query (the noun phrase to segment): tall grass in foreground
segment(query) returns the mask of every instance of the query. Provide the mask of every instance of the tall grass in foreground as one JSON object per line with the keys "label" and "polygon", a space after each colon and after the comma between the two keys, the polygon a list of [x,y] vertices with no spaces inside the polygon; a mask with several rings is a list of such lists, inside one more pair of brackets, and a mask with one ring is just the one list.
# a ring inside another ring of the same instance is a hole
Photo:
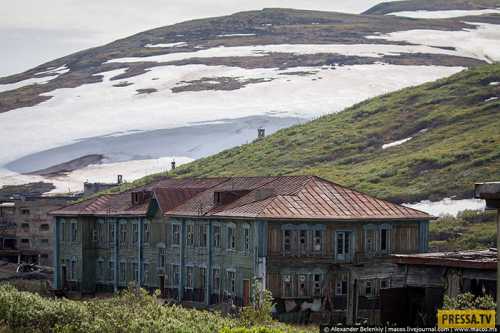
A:
{"label": "tall grass in foreground", "polygon": [[216,312],[203,311],[185,308],[175,305],[161,305],[155,295],[150,295],[142,289],[129,289],[111,298],[105,299],[95,299],[84,301],[76,301],[65,299],[46,298],[34,293],[19,291],[11,285],[0,285],[0,332],[104,332],[200,332],[247,332],[258,333],[305,332],[293,327],[272,321],[261,324],[248,322],[248,316],[244,319],[226,316]]}

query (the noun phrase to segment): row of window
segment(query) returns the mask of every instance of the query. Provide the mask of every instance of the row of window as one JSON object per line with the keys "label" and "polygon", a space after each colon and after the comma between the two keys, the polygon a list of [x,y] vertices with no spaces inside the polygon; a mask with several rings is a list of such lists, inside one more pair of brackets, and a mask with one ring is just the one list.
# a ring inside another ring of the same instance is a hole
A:
{"label": "row of window", "polygon": [[[136,282],[139,280],[139,264],[134,260],[130,260],[128,261],[120,261],[118,265],[118,279],[121,284],[125,284],[131,281]],[[102,259],[98,259],[96,263],[96,280],[100,282],[108,282],[112,283],[115,278],[115,265],[114,261],[110,260],[106,261]],[[150,265],[147,261],[142,266],[143,272],[141,284],[145,284],[149,281],[150,271]]]}
{"label": "row of window", "polygon": [[[26,238],[22,238],[21,240],[20,238],[20,244],[24,247],[30,247],[32,242],[30,239]],[[45,246],[49,246],[49,239],[45,239],[45,238],[43,239],[39,239],[38,241],[38,245],[43,247]]]}
{"label": "row of window", "polygon": [[[38,230],[41,231],[49,231],[50,227],[49,224],[40,224]],[[30,224],[28,223],[23,223],[22,222],[21,227],[23,230],[24,231],[29,231],[30,229]]]}
{"label": "row of window", "polygon": [[[282,249],[284,255],[297,254],[295,255],[323,254],[324,250],[324,244],[325,230],[296,230],[284,229],[282,232]],[[391,231],[390,227],[380,226],[382,227],[370,227],[365,229],[365,250],[366,254],[385,253],[390,252],[390,241]],[[352,259],[352,256],[355,252],[354,232],[347,230],[345,231],[336,231],[333,237],[333,250],[337,260],[343,261]]]}
{"label": "row of window", "polygon": [[[136,245],[139,240],[139,231],[140,225],[137,221],[131,224],[127,224],[125,219],[118,224],[118,234],[116,234],[116,223],[105,223],[101,220],[99,220],[92,232],[92,241],[103,247],[107,244],[112,244],[117,236],[120,246],[124,247],[128,245]],[[143,243],[148,244],[151,240],[151,236],[150,223],[146,221],[143,225]]]}
{"label": "row of window", "polygon": [[282,289],[282,298],[298,298],[321,297],[323,294],[323,273],[305,273],[303,274],[285,274],[281,275]]}
{"label": "row of window", "polygon": [[[226,225],[224,228],[220,225],[214,225],[212,229],[213,233],[212,242],[213,240],[213,247],[221,249],[223,246],[222,240],[225,235],[226,248],[230,250],[236,250],[240,247],[238,243],[239,239],[237,233],[237,229],[235,225]],[[186,243],[187,247],[197,247],[206,248],[208,245],[208,225],[204,224],[196,224],[188,223],[186,226]],[[246,252],[250,252],[251,246],[250,225],[246,225],[242,227],[241,236],[241,249]],[[180,246],[181,242],[181,224],[173,223],[172,226],[172,246]],[[224,229],[225,229],[225,233],[223,234]]]}
{"label": "row of window", "polygon": [[[185,279],[184,288],[188,290],[193,289],[206,289],[207,269],[204,267],[186,266],[185,271]],[[172,288],[177,288],[180,283],[180,266],[177,264],[168,264],[165,269],[165,281],[168,286]],[[224,290],[227,294],[235,295],[236,291],[236,273],[234,269],[226,269],[226,282]],[[221,270],[220,268],[212,268],[212,293],[219,293],[223,288]]]}

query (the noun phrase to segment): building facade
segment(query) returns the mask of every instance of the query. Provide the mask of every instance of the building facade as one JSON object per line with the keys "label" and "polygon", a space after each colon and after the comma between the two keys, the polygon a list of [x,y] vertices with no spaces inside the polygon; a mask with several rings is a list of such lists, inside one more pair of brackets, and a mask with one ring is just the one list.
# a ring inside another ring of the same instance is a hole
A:
{"label": "building facade", "polygon": [[388,260],[390,254],[423,252],[427,251],[429,215],[357,192],[317,177],[298,176],[294,177],[249,177],[194,179],[165,179],[124,193],[101,196],[55,211],[54,256],[56,265],[54,286],[87,292],[119,290],[134,282],[148,289],[160,289],[164,297],[184,302],[211,305],[223,302],[245,305],[250,302],[253,282],[259,279],[263,286],[271,291],[277,303],[276,313],[281,319],[295,321],[307,312],[310,320],[316,319],[351,323],[362,318],[374,323],[380,320],[379,290],[397,285],[398,266]]}

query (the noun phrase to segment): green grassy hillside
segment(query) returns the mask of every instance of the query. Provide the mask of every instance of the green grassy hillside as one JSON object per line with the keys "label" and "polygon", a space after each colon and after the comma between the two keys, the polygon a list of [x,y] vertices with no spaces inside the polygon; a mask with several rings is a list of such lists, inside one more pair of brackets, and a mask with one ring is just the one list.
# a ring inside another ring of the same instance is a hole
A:
{"label": "green grassy hillside", "polygon": [[[305,124],[282,130],[262,140],[234,148],[180,167],[174,173],[179,176],[210,176],[315,174],[368,193],[399,202],[440,199],[447,196],[470,197],[474,182],[500,180],[500,99],[493,99],[500,94],[500,85],[494,83],[500,81],[500,64],[480,66],[432,83],[406,89],[360,103],[340,113],[326,116]],[[414,137],[406,143],[382,150],[382,145],[410,137]]]}

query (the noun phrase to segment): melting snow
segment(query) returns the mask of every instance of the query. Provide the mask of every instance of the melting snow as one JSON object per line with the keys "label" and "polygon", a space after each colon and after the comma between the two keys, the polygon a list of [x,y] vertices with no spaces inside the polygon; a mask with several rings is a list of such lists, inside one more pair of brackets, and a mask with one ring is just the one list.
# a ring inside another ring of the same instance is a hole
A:
{"label": "melting snow", "polygon": [[59,76],[59,74],[56,75],[43,77],[39,78],[32,78],[21,81],[15,83],[5,84],[0,84],[0,93],[2,92],[14,90],[23,87],[35,84],[45,84]]}
{"label": "melting snow", "polygon": [[5,170],[0,168],[0,187],[7,184],[11,185],[42,181],[53,183],[56,188],[49,193],[56,193],[79,192],[83,191],[83,183],[86,181],[111,183],[115,181],[118,174],[123,175],[126,181],[132,181],[150,174],[167,171],[171,168],[171,160],[175,160],[177,165],[185,164],[193,160],[187,157],[163,157],[158,159],[138,160],[105,164],[94,165],[90,165],[82,169],[74,171],[70,173],[53,177],[46,177],[30,175],[24,175]]}
{"label": "melting snow", "polygon": [[254,36],[257,34],[252,33],[246,34],[242,33],[240,34],[237,33],[233,34],[225,34],[217,35],[217,37],[241,37],[250,36]]}
{"label": "melting snow", "polygon": [[[107,135],[121,131],[166,129],[189,125],[193,122],[212,121],[216,119],[233,119],[256,115],[266,115],[271,110],[295,117],[310,118],[338,111],[371,97],[452,75],[464,69],[459,67],[385,65],[365,65],[343,66],[334,71],[312,67],[292,68],[284,71],[276,69],[245,69],[237,67],[194,65],[152,67],[149,72],[126,79],[134,85],[117,88],[112,86],[118,82],[109,80],[127,69],[119,69],[99,74],[104,76],[103,82],[87,84],[74,88],[58,89],[45,94],[54,97],[33,107],[21,108],[0,114],[3,142],[0,151],[0,166],[29,154],[70,144],[83,138]],[[208,78],[214,80],[220,77],[230,77],[247,79],[258,78],[274,80],[255,84],[251,84],[241,89],[230,91],[207,90],[172,93],[171,89],[180,82]],[[298,75],[278,75],[284,72],[317,71],[322,80],[311,81],[311,78]],[[157,88],[157,93],[137,96],[136,89]],[[67,121],[70,113],[72,121]],[[32,128],[37,128],[36,134]]]}
{"label": "melting snow", "polygon": [[186,46],[187,44],[187,42],[176,42],[172,43],[156,44],[148,44],[143,47],[150,48],[164,48],[179,47]]}
{"label": "melting snow", "polygon": [[[456,55],[455,51],[420,45],[357,44],[351,45],[337,44],[280,44],[276,45],[243,46],[229,47],[222,46],[193,52],[185,52],[145,57],[133,57],[113,59],[108,61],[108,63],[153,62],[168,62],[196,58],[229,57],[238,57],[265,56],[271,53],[313,54],[324,53],[333,53],[351,56],[376,57],[379,58],[385,55],[399,55],[402,53],[426,53],[439,54]],[[386,38],[379,36],[377,38]]]}
{"label": "melting snow", "polygon": [[36,73],[35,75],[52,74],[56,74],[61,75],[66,73],[70,71],[69,68],[68,69],[66,65],[64,65],[57,68],[50,69],[45,71]]}
{"label": "melting snow", "polygon": [[382,147],[382,149],[385,149],[396,146],[403,144],[408,141],[412,139],[414,137],[409,137],[404,139],[396,141],[386,144],[385,143]]}
{"label": "melting snow", "polygon": [[369,36],[366,38],[375,39],[383,39],[391,41],[404,41],[416,44],[425,45],[438,45],[444,47],[452,47],[456,49],[456,55],[467,57],[475,58],[489,62],[500,61],[500,49],[499,45],[500,35],[500,25],[481,23],[467,23],[478,27],[474,29],[465,29],[458,31],[419,30],[413,30],[390,33],[385,35]]}
{"label": "melting snow", "polygon": [[497,100],[500,98],[496,97],[492,97],[487,99],[483,102],[488,102]]}
{"label": "melting snow", "polygon": [[427,200],[416,203],[408,204],[403,204],[404,206],[423,211],[432,215],[436,216],[447,215],[451,215],[456,216],[460,212],[466,210],[484,210],[486,205],[484,200],[476,199],[469,199],[455,200],[448,198],[446,198],[440,201],[432,202]]}
{"label": "melting snow", "polygon": [[500,14],[500,9],[484,9],[482,10],[454,10],[432,11],[421,10],[415,11],[405,11],[389,13],[388,15],[392,15],[413,18],[425,18],[434,19],[450,18],[468,16],[474,16],[488,14]]}

